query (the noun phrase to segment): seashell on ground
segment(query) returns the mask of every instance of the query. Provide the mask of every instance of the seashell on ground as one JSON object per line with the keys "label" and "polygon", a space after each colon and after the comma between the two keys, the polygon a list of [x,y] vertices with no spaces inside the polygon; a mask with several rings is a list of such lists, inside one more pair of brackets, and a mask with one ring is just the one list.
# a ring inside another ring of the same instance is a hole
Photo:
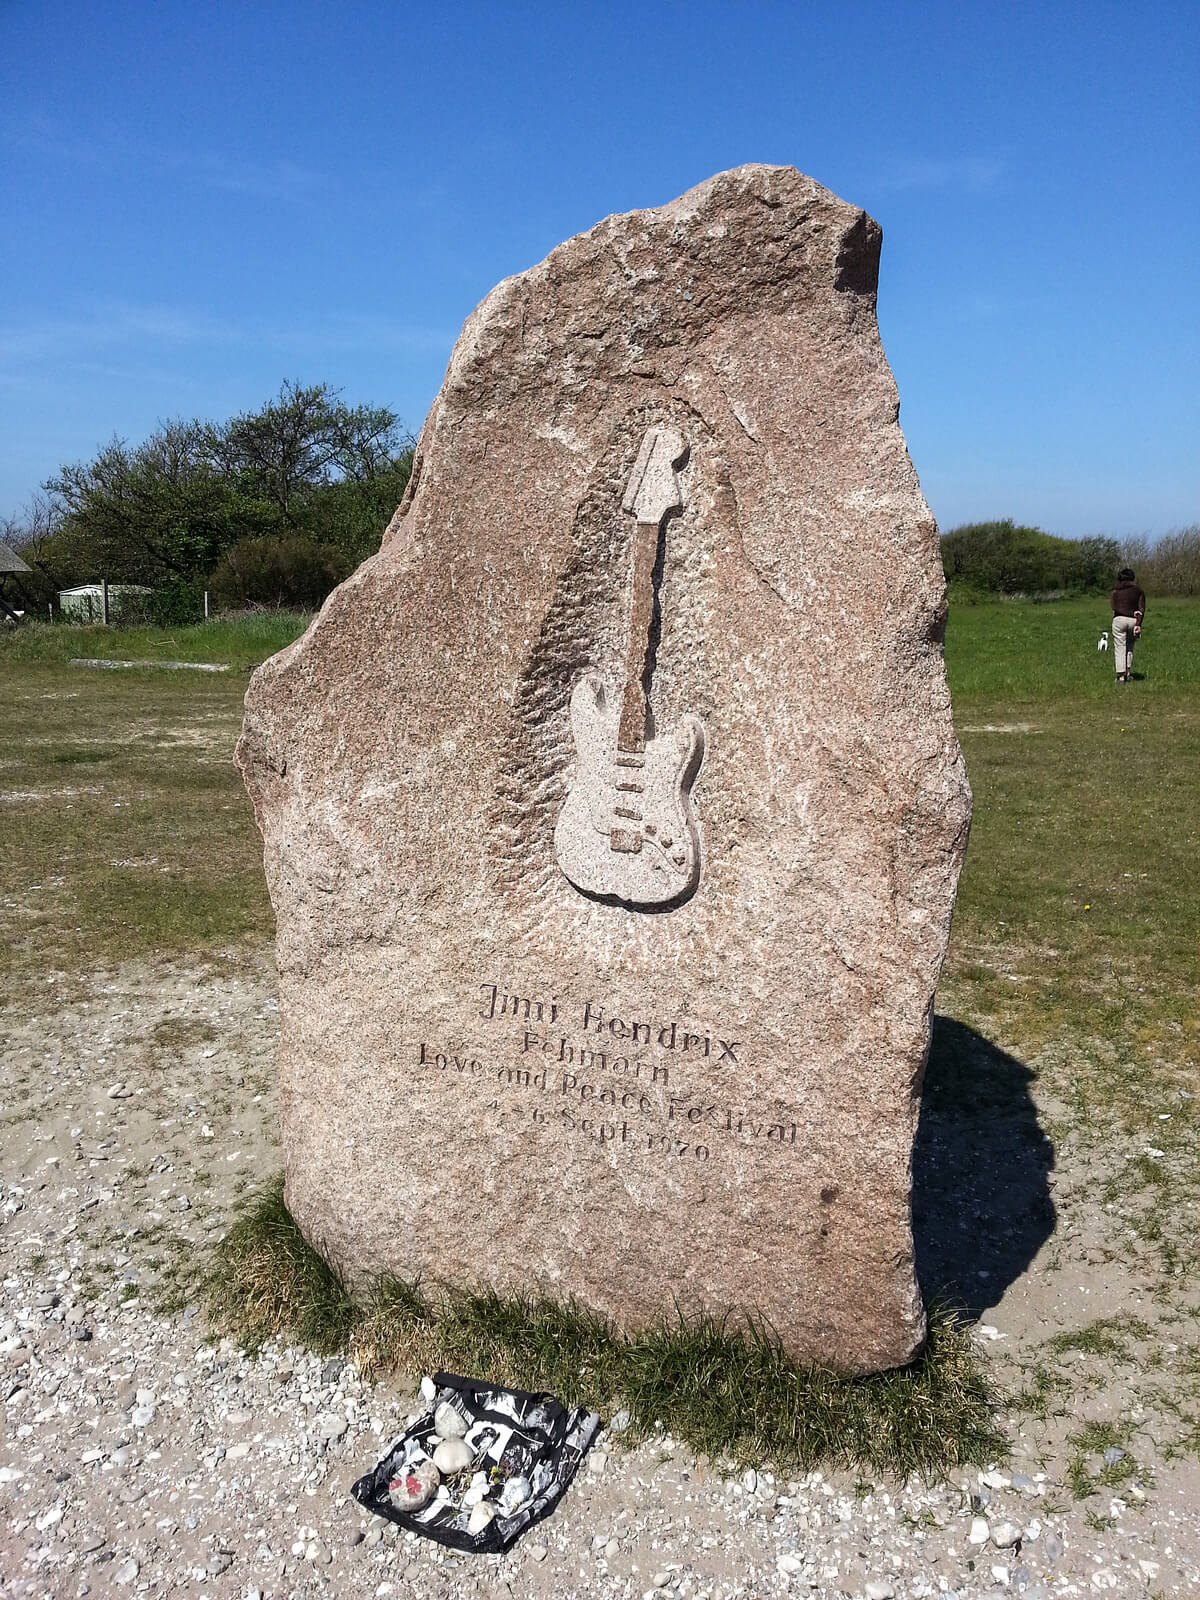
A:
{"label": "seashell on ground", "polygon": [[470,1466],[474,1459],[474,1454],[461,1438],[449,1438],[439,1443],[433,1454],[433,1462],[440,1473],[450,1475],[461,1471]]}
{"label": "seashell on ground", "polygon": [[433,1461],[424,1460],[403,1471],[389,1481],[389,1498],[393,1506],[398,1510],[411,1512],[422,1508],[430,1501],[441,1482],[440,1472]]}

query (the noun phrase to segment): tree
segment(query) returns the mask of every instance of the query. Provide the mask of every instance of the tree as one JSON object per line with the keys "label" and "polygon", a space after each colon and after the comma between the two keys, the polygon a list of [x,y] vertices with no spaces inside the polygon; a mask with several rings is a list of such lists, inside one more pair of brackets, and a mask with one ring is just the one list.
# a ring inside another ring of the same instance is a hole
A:
{"label": "tree", "polygon": [[402,447],[397,416],[388,409],[363,406],[349,408],[324,384],[306,387],[285,381],[277,398],[257,412],[241,414],[219,429],[210,429],[209,447],[224,476],[239,482],[244,492],[270,502],[293,529],[303,523],[305,502],[312,491],[338,481],[368,483],[385,471]]}
{"label": "tree", "polygon": [[117,581],[155,584],[170,576],[183,579],[210,568],[221,552],[238,534],[247,508],[240,506],[236,488],[221,475],[209,452],[206,427],[199,422],[175,421],[162,424],[144,443],[132,449],[115,437],[92,462],[67,465],[44,485],[60,509],[64,547],[85,553],[93,570],[90,575]]}
{"label": "tree", "polygon": [[[307,563],[301,588],[308,594],[324,575],[343,573],[377,549],[382,532],[402,495],[411,466],[412,442],[401,433],[396,415],[385,407],[349,406],[325,384],[307,386],[288,381],[265,407],[218,425],[197,420],[164,422],[136,448],[115,437],[92,461],[65,466],[45,484],[56,527],[49,544],[62,585],[102,577],[119,582],[204,586],[229,549],[256,540],[291,537],[333,550],[333,556]],[[298,571],[298,556],[283,565]]]}
{"label": "tree", "polygon": [[0,540],[19,554],[32,570],[14,579],[14,586],[31,607],[42,612],[48,601],[53,601],[59,588],[67,586],[61,578],[57,543],[60,533],[60,520],[54,503],[45,493],[37,493],[20,513],[7,517],[0,525]]}

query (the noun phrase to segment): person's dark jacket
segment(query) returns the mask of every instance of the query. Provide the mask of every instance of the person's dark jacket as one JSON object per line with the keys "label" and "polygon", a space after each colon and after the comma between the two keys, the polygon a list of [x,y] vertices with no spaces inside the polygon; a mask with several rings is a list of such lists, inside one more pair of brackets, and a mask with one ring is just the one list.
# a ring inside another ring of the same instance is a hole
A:
{"label": "person's dark jacket", "polygon": [[1112,592],[1110,598],[1113,617],[1144,617],[1146,606],[1146,597],[1142,589],[1134,581],[1127,581],[1119,584]]}

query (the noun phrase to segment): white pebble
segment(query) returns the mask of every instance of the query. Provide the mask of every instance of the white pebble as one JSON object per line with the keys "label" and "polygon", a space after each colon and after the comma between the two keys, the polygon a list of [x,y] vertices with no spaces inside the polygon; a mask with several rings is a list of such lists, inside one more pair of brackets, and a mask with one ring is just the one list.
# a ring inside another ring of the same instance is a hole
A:
{"label": "white pebble", "polygon": [[475,1535],[489,1525],[496,1515],[496,1508],[493,1504],[486,1502],[480,1502],[472,1506],[468,1520],[468,1532]]}
{"label": "white pebble", "polygon": [[968,1543],[975,1546],[981,1546],[987,1543],[990,1536],[990,1529],[987,1520],[981,1517],[974,1517],[971,1523],[968,1535]]}
{"label": "white pebble", "polygon": [[1011,1522],[1006,1521],[999,1524],[992,1532],[992,1539],[996,1547],[1003,1549],[1014,1547],[1021,1539],[1021,1530]]}
{"label": "white pebble", "polygon": [[526,1504],[532,1496],[532,1487],[528,1479],[522,1476],[517,1476],[510,1479],[505,1483],[500,1496],[500,1510],[506,1515],[512,1515]]}

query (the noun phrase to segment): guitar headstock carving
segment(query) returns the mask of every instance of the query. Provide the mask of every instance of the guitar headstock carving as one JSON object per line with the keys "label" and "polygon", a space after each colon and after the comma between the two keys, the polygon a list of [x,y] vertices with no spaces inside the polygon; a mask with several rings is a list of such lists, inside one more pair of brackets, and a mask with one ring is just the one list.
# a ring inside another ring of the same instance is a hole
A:
{"label": "guitar headstock carving", "polygon": [[664,426],[655,426],[646,431],[621,503],[625,513],[634,515],[638,524],[658,527],[668,512],[683,508],[683,494],[675,469],[687,456],[687,447],[682,437],[675,431]]}

